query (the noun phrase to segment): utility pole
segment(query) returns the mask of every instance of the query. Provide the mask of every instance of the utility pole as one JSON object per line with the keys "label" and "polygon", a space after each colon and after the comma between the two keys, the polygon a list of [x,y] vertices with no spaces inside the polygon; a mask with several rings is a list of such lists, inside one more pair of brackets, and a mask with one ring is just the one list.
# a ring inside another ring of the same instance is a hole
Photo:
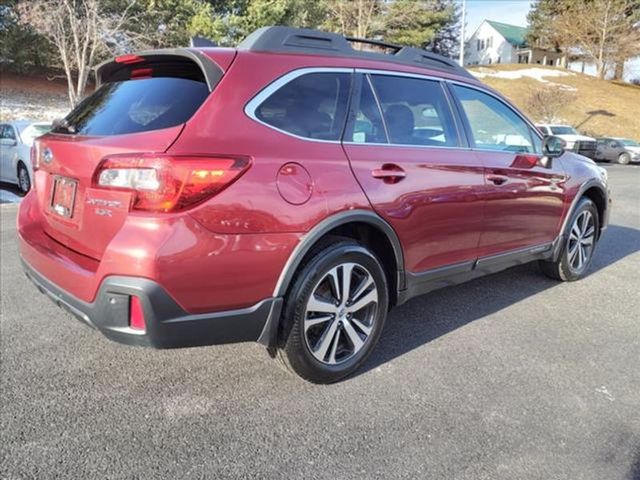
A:
{"label": "utility pole", "polygon": [[460,66],[464,66],[464,57],[465,39],[466,5],[466,0],[462,0],[462,15],[461,22],[462,20],[460,40],[459,55],[459,62]]}

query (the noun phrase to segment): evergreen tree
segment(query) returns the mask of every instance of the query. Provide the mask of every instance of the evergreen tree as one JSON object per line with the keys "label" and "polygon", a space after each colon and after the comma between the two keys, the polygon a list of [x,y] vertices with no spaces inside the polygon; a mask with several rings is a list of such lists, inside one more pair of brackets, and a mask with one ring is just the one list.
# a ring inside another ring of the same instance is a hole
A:
{"label": "evergreen tree", "polygon": [[458,50],[459,34],[459,10],[453,0],[398,0],[388,5],[383,14],[382,22],[383,27],[379,33],[388,42],[428,49],[436,53],[448,56],[454,56]]}

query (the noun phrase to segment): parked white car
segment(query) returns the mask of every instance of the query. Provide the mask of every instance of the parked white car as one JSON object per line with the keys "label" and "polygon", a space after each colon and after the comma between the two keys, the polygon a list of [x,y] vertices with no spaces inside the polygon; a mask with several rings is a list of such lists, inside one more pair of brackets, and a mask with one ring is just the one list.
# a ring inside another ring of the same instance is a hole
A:
{"label": "parked white car", "polygon": [[547,136],[553,135],[562,139],[566,142],[566,149],[580,154],[592,159],[595,159],[597,144],[597,139],[580,134],[576,129],[568,125],[550,124],[537,124],[536,126],[540,132]]}
{"label": "parked white car", "polygon": [[22,121],[15,121],[0,124],[0,181],[17,184],[20,190],[24,193],[28,192],[31,187],[33,172],[30,155],[30,150],[33,143],[34,139],[42,135],[51,129],[51,124],[44,122]]}

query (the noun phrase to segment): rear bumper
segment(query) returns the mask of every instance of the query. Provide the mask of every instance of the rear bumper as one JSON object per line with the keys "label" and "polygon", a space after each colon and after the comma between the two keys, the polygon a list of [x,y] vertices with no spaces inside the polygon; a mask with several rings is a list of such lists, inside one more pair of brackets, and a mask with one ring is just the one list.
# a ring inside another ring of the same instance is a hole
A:
{"label": "rear bumper", "polygon": [[[184,311],[159,284],[151,280],[138,277],[111,276],[104,279],[92,304],[81,300],[59,287],[39,273],[22,259],[22,263],[26,276],[33,282],[40,292],[45,294],[55,303],[88,325],[97,329],[110,339],[124,344],[148,346],[158,348],[173,348],[253,341],[258,341],[268,345],[271,341],[271,329],[281,313],[282,298],[267,298],[248,308],[206,314],[190,314]],[[144,312],[146,330],[134,330],[129,327],[129,308],[131,296],[138,296]]]}

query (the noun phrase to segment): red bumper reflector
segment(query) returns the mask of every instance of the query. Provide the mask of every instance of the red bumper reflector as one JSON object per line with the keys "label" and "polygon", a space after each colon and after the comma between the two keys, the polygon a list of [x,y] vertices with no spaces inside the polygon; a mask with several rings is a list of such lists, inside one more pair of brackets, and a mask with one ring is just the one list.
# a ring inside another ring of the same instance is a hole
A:
{"label": "red bumper reflector", "polygon": [[130,302],[130,318],[129,320],[130,328],[138,330],[145,330],[146,325],[145,324],[144,314],[140,300],[137,296],[132,296]]}

